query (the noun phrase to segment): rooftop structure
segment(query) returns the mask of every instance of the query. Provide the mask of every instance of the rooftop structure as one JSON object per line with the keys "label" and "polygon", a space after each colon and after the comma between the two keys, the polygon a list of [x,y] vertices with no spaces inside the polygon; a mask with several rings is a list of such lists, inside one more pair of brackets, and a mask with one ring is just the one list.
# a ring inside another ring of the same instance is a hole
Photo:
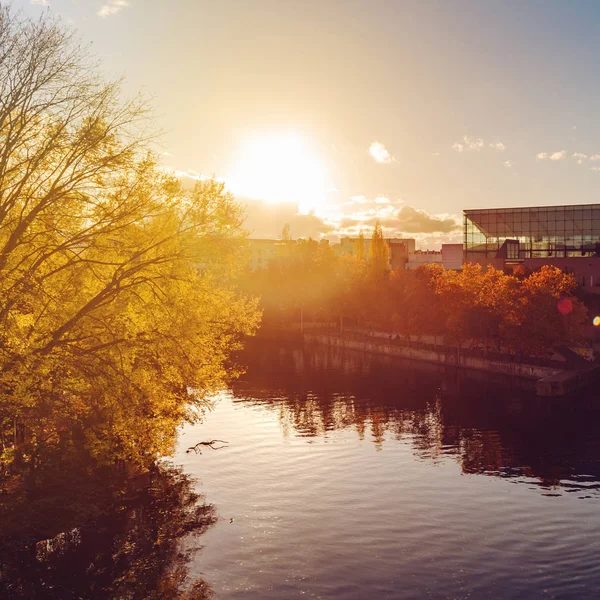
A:
{"label": "rooftop structure", "polygon": [[521,260],[525,259],[546,258],[589,257],[600,255],[600,204],[582,205],[464,210],[464,247],[466,260],[495,259]]}

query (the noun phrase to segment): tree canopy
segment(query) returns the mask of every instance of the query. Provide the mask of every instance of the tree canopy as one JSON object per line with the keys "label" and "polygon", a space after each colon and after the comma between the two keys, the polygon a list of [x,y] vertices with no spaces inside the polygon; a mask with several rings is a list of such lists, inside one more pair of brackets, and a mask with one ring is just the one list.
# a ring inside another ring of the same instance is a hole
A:
{"label": "tree canopy", "polygon": [[205,404],[206,397],[235,372],[227,361],[243,335],[254,332],[259,318],[255,302],[239,293],[236,282],[241,258],[243,211],[220,182],[201,181],[190,192],[160,167],[150,144],[148,110],[140,97],[124,102],[121,82],[105,82],[75,38],[47,13],[36,21],[28,20],[3,7],[0,11],[0,327],[0,431],[5,461],[11,459],[13,437],[20,457],[35,461],[43,444],[81,444],[101,458],[147,461],[172,449],[176,429],[183,419],[193,420]]}
{"label": "tree canopy", "polygon": [[402,336],[408,341],[413,337],[434,336],[448,345],[476,346],[480,348],[541,356],[550,354],[560,345],[586,344],[587,308],[574,295],[577,285],[574,277],[553,266],[545,266],[535,271],[512,275],[490,267],[465,263],[461,271],[447,270],[438,265],[427,265],[412,271],[386,270],[388,246],[377,228],[370,243],[368,263],[357,251],[353,256],[337,256],[327,241],[301,240],[286,248],[286,254],[257,272],[249,274],[246,279],[250,292],[261,297],[266,321],[284,325],[296,319],[301,305],[306,312],[306,319],[321,322],[338,320],[342,329],[342,324],[373,328]]}
{"label": "tree canopy", "polygon": [[387,271],[389,262],[389,248],[387,243],[384,238],[380,223],[377,220],[371,239],[369,247],[369,264],[374,274],[380,276]]}

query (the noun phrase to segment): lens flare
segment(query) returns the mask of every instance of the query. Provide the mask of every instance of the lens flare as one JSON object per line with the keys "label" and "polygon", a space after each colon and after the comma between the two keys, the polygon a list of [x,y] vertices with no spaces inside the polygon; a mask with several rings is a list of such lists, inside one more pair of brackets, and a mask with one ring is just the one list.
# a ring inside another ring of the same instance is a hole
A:
{"label": "lens flare", "polygon": [[599,327],[600,325],[600,316],[595,316],[593,320],[593,324],[595,327]]}
{"label": "lens flare", "polygon": [[557,307],[558,311],[563,315],[566,315],[573,311],[573,305],[571,300],[567,298],[564,298],[558,302]]}

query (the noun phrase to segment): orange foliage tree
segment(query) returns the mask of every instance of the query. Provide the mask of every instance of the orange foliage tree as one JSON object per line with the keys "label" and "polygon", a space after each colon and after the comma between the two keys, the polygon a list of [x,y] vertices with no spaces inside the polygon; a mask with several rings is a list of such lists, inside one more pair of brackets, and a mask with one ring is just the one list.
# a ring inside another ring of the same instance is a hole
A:
{"label": "orange foliage tree", "polygon": [[289,254],[250,277],[263,282],[256,291],[262,297],[266,315],[275,307],[282,314],[296,314],[301,306],[313,317],[386,332],[392,335],[400,335],[407,342],[427,336],[435,337],[435,341],[449,346],[544,356],[550,354],[560,345],[577,346],[585,342],[585,332],[588,319],[587,309],[574,295],[577,284],[573,276],[553,266],[545,266],[534,272],[523,270],[515,276],[494,268],[466,263],[461,271],[447,270],[439,265],[427,265],[412,271],[388,271],[382,269],[383,254],[377,268],[360,257],[337,257],[328,243],[300,240],[287,250]]}

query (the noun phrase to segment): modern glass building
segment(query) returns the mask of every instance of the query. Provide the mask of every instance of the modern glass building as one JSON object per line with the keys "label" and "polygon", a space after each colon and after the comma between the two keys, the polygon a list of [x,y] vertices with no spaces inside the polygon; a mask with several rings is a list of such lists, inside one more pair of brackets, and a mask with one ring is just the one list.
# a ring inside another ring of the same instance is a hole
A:
{"label": "modern glass building", "polygon": [[600,256],[600,204],[494,209],[484,209],[464,210],[464,248],[466,260],[471,260],[501,258],[516,261],[532,258],[556,258]]}

